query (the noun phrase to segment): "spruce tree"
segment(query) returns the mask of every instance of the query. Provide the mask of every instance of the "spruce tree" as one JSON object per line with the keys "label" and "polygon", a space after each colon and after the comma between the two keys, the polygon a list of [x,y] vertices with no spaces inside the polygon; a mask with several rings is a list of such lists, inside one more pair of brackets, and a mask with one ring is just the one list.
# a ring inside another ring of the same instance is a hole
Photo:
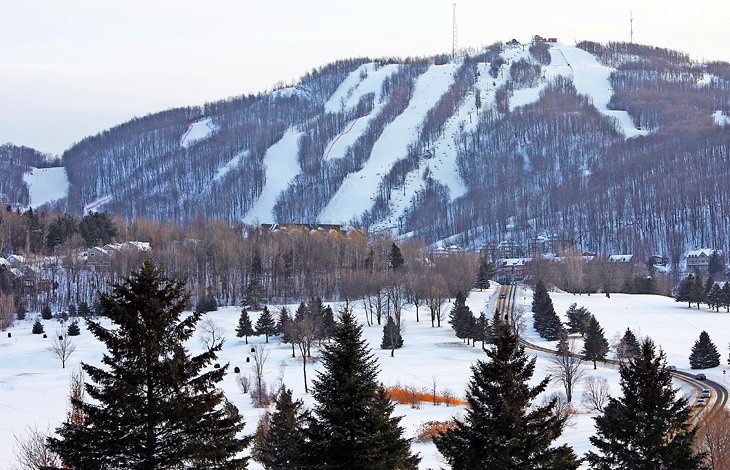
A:
{"label": "spruce tree", "polygon": [[567,310],[566,315],[568,319],[567,328],[568,326],[568,332],[572,334],[576,333],[584,335],[589,320],[591,316],[590,312],[584,307],[578,307],[576,303],[572,303]]}
{"label": "spruce tree", "polygon": [[491,335],[489,331],[490,327],[489,322],[484,311],[482,311],[479,316],[475,323],[472,333],[472,340],[474,344],[479,341],[482,343],[482,348],[485,349],[485,343],[491,339]]}
{"label": "spruce tree", "polygon": [[41,310],[41,318],[44,320],[49,320],[53,318],[53,315],[50,307],[48,304],[44,304]]}
{"label": "spruce tree", "polygon": [[619,344],[619,351],[617,351],[619,359],[625,359],[633,357],[639,352],[639,344],[637,338],[628,327]]}
{"label": "spruce tree", "polygon": [[535,371],[535,358],[528,359],[517,338],[506,324],[499,322],[499,333],[494,347],[487,349],[488,361],[477,360],[472,367],[472,376],[467,387],[466,398],[468,403],[463,420],[457,419],[454,427],[434,438],[435,445],[453,470],[499,469],[529,470],[538,468],[547,469],[576,469],[580,465],[572,449],[566,445],[550,447],[554,440],[561,435],[567,418],[555,412],[556,399],[542,405],[534,405],[534,399],[547,388],[550,378],[545,378],[536,387],[530,387],[529,382]]}
{"label": "spruce tree", "polygon": [[391,250],[389,254],[389,265],[392,270],[397,271],[401,269],[404,265],[405,261],[399,248],[395,243],[392,243]]}
{"label": "spruce tree", "polygon": [[36,318],[35,322],[33,323],[32,330],[32,334],[42,334],[46,331],[44,331],[44,327],[40,320],[41,319]]}
{"label": "spruce tree", "polygon": [[721,300],[721,304],[726,310],[726,312],[730,312],[730,282],[726,282],[723,287],[722,290]]}
{"label": "spruce tree", "polygon": [[[533,300],[532,305],[534,328],[540,336],[547,339],[546,334],[548,334],[555,340],[557,339],[556,332],[556,324],[555,320],[557,316],[555,312],[553,304],[546,287],[541,281],[538,281],[533,294]],[[550,332],[547,331],[549,328]]]}
{"label": "spruce tree", "polygon": [[700,304],[705,301],[705,285],[703,282],[701,277],[698,275],[693,278],[693,281],[691,287],[691,303],[696,303],[698,309],[700,308]]}
{"label": "spruce tree", "polygon": [[16,311],[16,316],[17,320],[22,321],[20,320],[25,320],[27,315],[27,310],[24,303],[22,301],[17,304]]}
{"label": "spruce tree", "polygon": [[721,255],[717,250],[713,250],[710,256],[708,266],[708,274],[711,276],[723,276],[725,268],[723,260]]}
{"label": "spruce tree", "polygon": [[266,294],[259,278],[257,277],[252,277],[247,285],[244,295],[244,304],[254,310],[259,310],[262,304],[266,299]]}
{"label": "spruce tree", "polygon": [[709,308],[719,312],[720,307],[723,306],[723,295],[722,288],[717,284],[713,284],[706,298],[706,302]]}
{"label": "spruce tree", "polygon": [[69,324],[67,331],[68,336],[79,336],[80,334],[80,328],[78,323],[79,322],[75,320],[70,323]]}
{"label": "spruce tree", "polygon": [[597,434],[589,439],[598,452],[588,452],[587,459],[594,469],[621,469],[644,470],[667,469],[702,469],[702,456],[693,454],[692,447],[695,430],[690,423],[690,406],[678,389],[673,388],[671,372],[666,369],[665,355],[660,350],[657,355],[654,343],[648,339],[641,343],[639,353],[620,367],[620,385],[624,396],[616,398],[611,397],[602,415],[595,418]]}
{"label": "spruce tree", "polygon": [[702,331],[698,339],[693,346],[689,359],[691,369],[705,369],[719,366],[720,362],[720,354],[706,331]]}
{"label": "spruce tree", "polygon": [[92,382],[86,384],[86,390],[91,400],[74,402],[85,417],[83,423],[65,422],[56,431],[58,436],[49,439],[49,446],[70,468],[131,468],[148,469],[207,468],[214,469],[245,468],[247,459],[236,457],[248,444],[248,439],[235,437],[245,426],[236,407],[226,400],[217,385],[225,375],[228,365],[218,368],[210,367],[221,347],[220,343],[199,355],[191,355],[184,345],[194,333],[202,314],[194,313],[180,318],[189,299],[184,280],[169,279],[163,270],[148,260],[121,284],[113,285],[110,293],[100,293],[100,313],[108,317],[115,326],[108,329],[93,320],[88,322],[88,330],[108,347],[99,367],[83,363],[82,368]]}
{"label": "spruce tree", "polygon": [[75,305],[73,304],[69,304],[68,309],[68,313],[69,317],[74,318],[78,316],[78,313]]}
{"label": "spruce tree", "polygon": [[256,437],[252,451],[252,457],[268,470],[291,470],[305,467],[306,446],[305,429],[309,413],[302,411],[303,404],[302,400],[292,401],[292,391],[282,387],[275,400],[275,411],[270,415],[265,435]]}
{"label": "spruce tree", "polygon": [[270,312],[266,306],[264,306],[262,312],[257,320],[255,328],[258,335],[265,335],[267,344],[269,336],[276,334],[276,325],[274,320]]}
{"label": "spruce tree", "polygon": [[475,287],[481,289],[488,289],[490,286],[490,280],[496,275],[497,271],[496,266],[490,261],[485,257],[481,257],[479,262],[479,266],[477,274],[476,279]]}
{"label": "spruce tree", "polygon": [[595,370],[597,368],[596,361],[601,360],[606,356],[609,350],[609,346],[604,334],[604,331],[595,317],[591,315],[586,332],[584,342],[584,348],[583,353],[586,358],[587,359],[593,362]]}
{"label": "spruce tree", "polygon": [[79,303],[78,310],[78,314],[80,317],[85,319],[90,318],[92,313],[87,302],[83,301]]}
{"label": "spruce tree", "polygon": [[675,291],[674,298],[676,302],[688,302],[688,308],[691,308],[692,300],[693,302],[692,292],[694,281],[694,277],[690,274],[680,282]]}
{"label": "spruce tree", "polygon": [[277,334],[281,335],[281,341],[285,343],[290,343],[291,341],[288,325],[291,320],[290,316],[289,311],[286,306],[282,306],[279,310],[279,313],[276,326]]}
{"label": "spruce tree", "polygon": [[308,429],[309,441],[308,451],[311,468],[326,470],[335,469],[392,469],[415,470],[420,459],[410,454],[410,447],[399,424],[400,418],[392,416],[392,408],[377,382],[378,368],[377,363],[362,336],[362,326],[358,325],[354,316],[350,310],[344,308],[335,327],[332,342],[323,346],[321,354],[323,370],[318,372],[312,388],[312,395],[315,399],[314,414]]}
{"label": "spruce tree", "polygon": [[403,344],[403,340],[401,335],[400,328],[396,324],[392,316],[389,316],[387,320],[386,324],[383,328],[383,337],[381,343],[381,349],[392,350],[401,348]]}
{"label": "spruce tree", "polygon": [[236,331],[236,337],[245,337],[245,344],[248,344],[248,337],[256,334],[251,322],[248,312],[244,306],[241,313]]}
{"label": "spruce tree", "polygon": [[335,325],[334,312],[330,306],[326,306],[322,312],[322,334],[324,339],[330,339],[333,334]]}
{"label": "spruce tree", "polygon": [[449,314],[450,320],[449,320],[458,338],[463,339],[470,338],[473,319],[473,315],[470,309],[466,304],[466,297],[460,290],[456,295],[453,306]]}
{"label": "spruce tree", "polygon": [[[545,313],[543,330],[542,337],[549,341],[555,341],[559,340],[561,334],[564,330],[563,325],[561,321],[556,312],[552,309]],[[552,307],[552,304],[549,305]]]}

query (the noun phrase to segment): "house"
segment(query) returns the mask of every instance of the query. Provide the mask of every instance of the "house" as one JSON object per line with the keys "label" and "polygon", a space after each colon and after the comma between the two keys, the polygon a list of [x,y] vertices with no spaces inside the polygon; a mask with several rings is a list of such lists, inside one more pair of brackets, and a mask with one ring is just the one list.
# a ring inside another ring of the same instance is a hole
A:
{"label": "house", "polygon": [[630,263],[633,258],[633,254],[619,254],[615,255],[609,255],[609,261],[611,262],[622,263]]}
{"label": "house", "polygon": [[88,250],[86,259],[88,263],[93,264],[109,264],[111,256],[111,252],[104,248],[98,247],[94,247]]}
{"label": "house", "polygon": [[532,258],[508,258],[506,259],[500,259],[497,265],[498,271],[496,277],[497,282],[504,283],[509,283],[520,280],[524,280],[528,273],[528,268]]}
{"label": "house", "polygon": [[24,256],[18,255],[13,254],[7,257],[7,261],[10,263],[11,267],[19,269],[23,268],[26,264],[26,260]]}
{"label": "house", "polygon": [[496,248],[496,257],[500,259],[506,259],[519,258],[524,256],[524,251],[522,246],[516,242],[512,240],[506,240],[499,243]]}
{"label": "house", "polygon": [[461,247],[455,244],[451,244],[447,246],[442,246],[435,249],[432,253],[433,257],[443,257],[456,254],[464,253],[465,250]]}
{"label": "house", "polygon": [[550,43],[557,43],[558,41],[556,37],[551,37],[547,39],[547,42]]}
{"label": "house", "polygon": [[701,249],[689,251],[686,256],[686,269],[688,273],[692,273],[699,272],[700,274],[707,275],[709,271],[710,258],[713,252],[717,251],[720,255],[722,253],[718,250],[705,248]]}
{"label": "house", "polygon": [[131,241],[123,242],[120,247],[122,250],[135,251],[147,252],[151,251],[151,245],[149,242]]}

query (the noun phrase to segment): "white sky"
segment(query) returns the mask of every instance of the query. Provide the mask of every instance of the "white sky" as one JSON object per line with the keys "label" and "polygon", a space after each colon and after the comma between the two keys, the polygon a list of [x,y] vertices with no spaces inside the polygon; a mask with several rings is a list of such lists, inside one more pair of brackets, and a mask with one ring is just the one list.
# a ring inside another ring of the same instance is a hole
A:
{"label": "white sky", "polygon": [[[0,143],[11,142],[58,154],[80,139],[131,118],[174,106],[200,104],[229,96],[265,90],[282,81],[292,81],[310,69],[341,58],[422,55],[451,51],[452,1],[436,0],[197,0],[0,0]],[[564,44],[586,39],[601,41],[629,39],[629,12],[633,9],[635,42],[673,48],[690,53],[693,58],[730,60],[727,24],[730,19],[730,1],[640,0],[580,0],[509,1],[457,0],[458,45],[477,47],[513,37],[523,41],[535,34],[558,37]]]}

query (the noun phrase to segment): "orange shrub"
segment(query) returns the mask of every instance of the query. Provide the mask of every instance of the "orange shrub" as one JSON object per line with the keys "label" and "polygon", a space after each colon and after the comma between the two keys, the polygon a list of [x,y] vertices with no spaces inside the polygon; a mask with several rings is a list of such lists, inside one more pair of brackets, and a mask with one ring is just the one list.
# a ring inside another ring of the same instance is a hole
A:
{"label": "orange shrub", "polygon": [[454,426],[454,421],[447,421],[443,422],[437,421],[429,421],[422,424],[419,429],[418,434],[415,439],[415,441],[420,443],[432,441],[434,437],[444,432],[448,429],[452,429]]}
{"label": "orange shrub", "polygon": [[[421,402],[430,403],[434,403],[434,397],[432,393],[420,391],[411,388],[396,386],[387,389],[389,397],[396,402],[403,404],[409,404],[415,408],[419,408]],[[436,404],[447,404],[451,406],[460,406],[467,405],[466,401],[450,396],[436,395],[435,400]]]}

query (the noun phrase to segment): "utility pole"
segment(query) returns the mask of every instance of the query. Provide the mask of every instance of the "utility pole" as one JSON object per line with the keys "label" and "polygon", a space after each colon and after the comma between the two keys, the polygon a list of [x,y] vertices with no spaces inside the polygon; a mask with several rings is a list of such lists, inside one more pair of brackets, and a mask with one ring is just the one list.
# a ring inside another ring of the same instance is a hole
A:
{"label": "utility pole", "polygon": [[457,40],[457,33],[456,10],[456,3],[453,3],[453,15],[452,38],[452,58],[456,58]]}
{"label": "utility pole", "polygon": [[630,18],[630,43],[633,44],[633,12],[631,9]]}

